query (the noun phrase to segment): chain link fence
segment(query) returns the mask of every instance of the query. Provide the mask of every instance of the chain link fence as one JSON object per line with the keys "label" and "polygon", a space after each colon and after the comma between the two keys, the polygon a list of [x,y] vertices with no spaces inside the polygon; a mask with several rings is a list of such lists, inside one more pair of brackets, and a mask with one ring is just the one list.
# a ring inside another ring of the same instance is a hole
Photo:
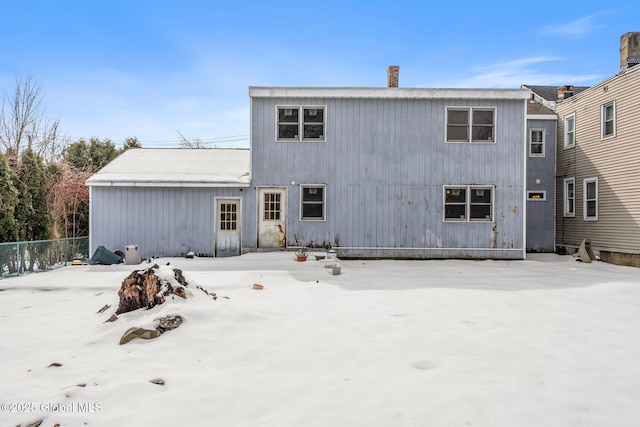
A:
{"label": "chain link fence", "polygon": [[84,260],[89,257],[89,237],[81,237],[79,238],[72,238],[23,242],[0,243],[0,276],[13,276],[27,273],[50,270],[56,266],[78,259]]}

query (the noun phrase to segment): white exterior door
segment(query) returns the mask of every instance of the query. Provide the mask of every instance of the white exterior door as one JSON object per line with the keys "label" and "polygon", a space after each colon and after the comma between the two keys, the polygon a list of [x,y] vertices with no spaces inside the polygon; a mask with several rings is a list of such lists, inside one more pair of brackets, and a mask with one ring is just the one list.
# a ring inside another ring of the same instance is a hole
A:
{"label": "white exterior door", "polygon": [[240,218],[240,199],[216,199],[216,257],[223,257],[239,255],[241,251]]}
{"label": "white exterior door", "polygon": [[285,227],[286,221],[286,189],[282,188],[260,188],[258,196],[259,211],[258,226],[258,248],[284,248],[286,245],[286,232]]}

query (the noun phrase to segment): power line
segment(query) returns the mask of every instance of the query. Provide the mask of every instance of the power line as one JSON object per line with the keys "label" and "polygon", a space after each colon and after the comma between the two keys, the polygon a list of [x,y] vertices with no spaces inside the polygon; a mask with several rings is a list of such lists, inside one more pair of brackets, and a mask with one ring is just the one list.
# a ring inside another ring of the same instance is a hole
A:
{"label": "power line", "polygon": [[[223,143],[230,142],[240,141],[249,139],[250,135],[246,134],[247,135],[238,135],[222,137],[195,138],[191,138],[192,140],[207,144]],[[143,140],[133,136],[129,138],[134,138],[141,144],[150,144],[154,143],[171,144],[179,144],[184,141],[180,139],[168,140]],[[103,140],[106,139],[114,143],[125,143],[127,139],[119,139],[103,138]],[[78,140],[82,139],[84,140],[88,140],[92,138],[81,137],[67,136],[69,139]]]}

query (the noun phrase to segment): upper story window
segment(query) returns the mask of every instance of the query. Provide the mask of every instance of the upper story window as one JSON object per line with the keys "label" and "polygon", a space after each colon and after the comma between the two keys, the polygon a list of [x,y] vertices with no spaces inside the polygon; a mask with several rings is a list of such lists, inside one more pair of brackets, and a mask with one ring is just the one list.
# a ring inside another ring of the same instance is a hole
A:
{"label": "upper story window", "polygon": [[490,186],[444,186],[444,221],[491,221],[493,216],[493,198],[494,188]]}
{"label": "upper story window", "polygon": [[495,142],[495,108],[465,107],[447,107],[446,142],[468,142],[478,143]]}
{"label": "upper story window", "polygon": [[326,106],[277,106],[277,130],[276,141],[289,141],[293,142],[300,141],[325,141],[325,126]]}
{"label": "upper story window", "polygon": [[601,111],[601,137],[604,138],[608,137],[615,136],[615,102],[613,101],[602,105]]}
{"label": "upper story window", "polygon": [[570,148],[575,146],[575,113],[569,115],[564,118],[564,148]]}
{"label": "upper story window", "polygon": [[530,133],[529,154],[530,157],[545,157],[545,129],[530,129]]}

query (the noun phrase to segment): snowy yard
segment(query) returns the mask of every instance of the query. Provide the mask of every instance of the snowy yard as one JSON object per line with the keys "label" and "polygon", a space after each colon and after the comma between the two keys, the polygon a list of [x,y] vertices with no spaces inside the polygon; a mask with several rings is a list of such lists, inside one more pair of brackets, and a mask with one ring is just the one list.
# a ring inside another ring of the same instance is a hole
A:
{"label": "snowy yard", "polygon": [[[585,265],[568,256],[533,254],[525,261],[419,261],[363,260],[341,261],[342,275],[334,276],[318,261],[295,262],[293,253],[254,253],[226,259],[159,259],[152,262],[181,268],[187,280],[223,297],[214,300],[194,291],[188,300],[171,300],[159,307],[122,314],[116,322],[102,323],[117,310],[119,286],[131,271],[152,265],[71,266],[50,272],[0,280],[0,426],[25,425],[44,418],[43,426],[250,426],[637,426],[640,410],[640,270],[597,262]],[[186,319],[180,327],[152,340],[137,339],[119,346],[120,337],[130,327],[153,327],[155,318],[178,313]],[[263,284],[264,290],[252,290],[253,283]],[[160,377],[166,385],[150,383]],[[111,309],[97,313],[106,303]]]}

